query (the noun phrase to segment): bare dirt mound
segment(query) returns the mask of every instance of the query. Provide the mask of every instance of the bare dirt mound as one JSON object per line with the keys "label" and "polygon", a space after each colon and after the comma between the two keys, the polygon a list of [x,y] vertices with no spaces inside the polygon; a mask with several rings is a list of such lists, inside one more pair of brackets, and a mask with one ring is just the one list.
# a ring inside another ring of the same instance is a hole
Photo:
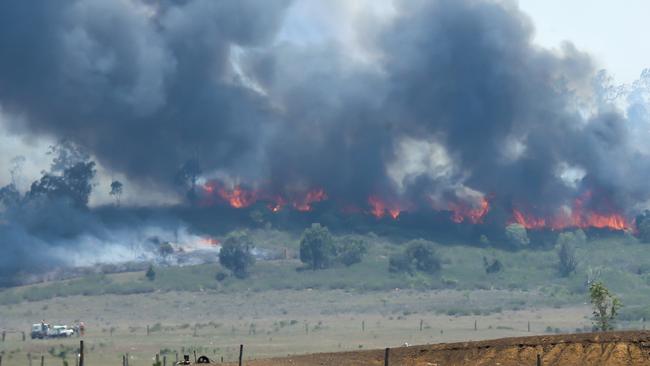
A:
{"label": "bare dirt mound", "polygon": [[[395,348],[390,350],[390,365],[411,366],[443,366],[470,365],[475,366],[490,365],[513,366],[536,365],[537,355],[541,355],[542,365],[552,366],[597,365],[617,366],[622,365],[650,365],[650,332],[628,331],[620,332],[594,333],[508,338],[475,342],[453,343]],[[368,351],[315,354],[265,360],[245,361],[247,366],[274,366],[335,365],[339,366],[356,365],[384,365],[384,350],[371,350]]]}

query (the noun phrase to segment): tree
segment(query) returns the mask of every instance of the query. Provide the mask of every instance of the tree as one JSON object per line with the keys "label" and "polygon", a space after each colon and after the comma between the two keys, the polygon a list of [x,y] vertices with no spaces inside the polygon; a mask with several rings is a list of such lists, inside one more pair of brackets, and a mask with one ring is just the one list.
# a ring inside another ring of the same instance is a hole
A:
{"label": "tree", "polygon": [[601,281],[591,283],[589,290],[590,300],[593,307],[593,321],[595,330],[605,331],[613,329],[614,320],[618,313],[618,310],[622,307],[622,303],[616,296],[612,295]]}
{"label": "tree", "polygon": [[199,176],[203,173],[199,163],[197,159],[190,159],[185,162],[178,170],[175,179],[177,184],[187,189],[187,196],[190,202],[193,203],[197,200],[196,186]]}
{"label": "tree", "polygon": [[337,252],[339,261],[345,265],[348,266],[361,262],[363,257],[367,251],[367,247],[364,241],[357,239],[351,239],[345,241],[339,245]]}
{"label": "tree", "polygon": [[92,180],[96,174],[95,163],[91,161],[83,161],[75,164],[65,169],[61,175],[50,173],[45,173],[40,180],[33,182],[27,195],[30,198],[44,196],[50,199],[68,199],[75,206],[79,208],[87,207],[88,201],[93,188]]}
{"label": "tree", "polygon": [[645,243],[650,243],[650,211],[646,210],[641,214],[636,217],[636,221],[638,233],[638,236],[641,241]]}
{"label": "tree", "polygon": [[79,163],[88,161],[90,157],[88,153],[78,146],[70,141],[65,139],[60,141],[55,145],[50,145],[47,154],[53,156],[50,168],[51,173],[60,173]]}
{"label": "tree", "polygon": [[576,267],[578,267],[578,261],[576,258],[576,252],[575,248],[571,242],[565,241],[561,241],[558,248],[557,253],[558,258],[559,262],[558,264],[558,268],[562,277],[567,277],[576,270]]}
{"label": "tree", "polygon": [[219,260],[220,264],[230,270],[238,278],[246,278],[249,274],[249,269],[255,262],[252,250],[254,247],[252,240],[246,231],[237,231],[229,234],[225,239],[219,253]]}
{"label": "tree", "polygon": [[394,273],[407,273],[411,275],[415,274],[411,259],[406,254],[402,252],[389,256],[389,272]]}
{"label": "tree", "polygon": [[153,265],[150,264],[145,274],[145,277],[150,281],[154,281],[156,276],[156,272],[154,270]]}
{"label": "tree", "polygon": [[161,256],[166,259],[169,255],[173,254],[174,250],[174,249],[170,242],[166,241],[159,244],[158,250]]}
{"label": "tree", "polygon": [[567,242],[560,244],[557,252],[559,261],[558,269],[562,277],[568,277],[572,273],[576,271],[577,266],[578,262],[575,253],[575,249],[573,245]]}
{"label": "tree", "polygon": [[411,241],[407,246],[405,254],[409,257],[417,270],[431,274],[438,272],[441,268],[441,262],[436,253],[434,243],[420,239]]}
{"label": "tree", "polygon": [[528,246],[530,242],[527,233],[526,228],[520,224],[515,223],[507,226],[505,230],[505,234],[510,244],[517,248],[522,248]]}
{"label": "tree", "polygon": [[14,207],[20,203],[21,197],[20,193],[16,187],[13,183],[12,183],[0,188],[0,202],[5,208]]}
{"label": "tree", "polygon": [[498,259],[494,259],[490,261],[484,255],[483,260],[484,268],[486,273],[488,274],[500,272],[502,268],[502,264],[501,263]]}
{"label": "tree", "polygon": [[301,261],[309,266],[313,270],[328,268],[332,263],[336,255],[336,249],[333,238],[328,229],[322,226],[318,223],[314,223],[310,228],[304,230],[300,243],[300,257]]}
{"label": "tree", "polygon": [[421,271],[430,274],[437,273],[441,268],[441,262],[435,250],[435,245],[431,242],[420,239],[411,241],[407,244],[405,249],[402,253],[394,254],[389,257],[389,272],[405,272],[412,275],[417,271]]}
{"label": "tree", "polygon": [[558,268],[562,277],[567,277],[576,270],[578,263],[575,252],[575,246],[586,243],[586,237],[585,232],[579,229],[572,232],[564,232],[559,235],[556,242],[557,253],[559,261]]}
{"label": "tree", "polygon": [[114,197],[114,198],[116,202],[116,206],[120,207],[120,200],[123,190],[123,185],[120,181],[116,180],[115,180],[110,184],[111,189],[109,194]]}

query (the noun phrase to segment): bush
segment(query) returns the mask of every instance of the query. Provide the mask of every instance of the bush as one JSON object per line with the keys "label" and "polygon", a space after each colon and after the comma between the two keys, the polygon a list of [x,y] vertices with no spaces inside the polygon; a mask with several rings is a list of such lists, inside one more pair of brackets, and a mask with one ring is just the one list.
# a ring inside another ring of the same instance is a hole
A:
{"label": "bush", "polygon": [[650,243],[650,211],[646,210],[641,214],[636,217],[636,221],[638,233],[638,237],[642,242],[646,243]]}
{"label": "bush", "polygon": [[559,260],[558,268],[560,273],[562,277],[568,277],[572,273],[576,271],[577,265],[577,261],[574,246],[568,243],[562,243],[559,247],[557,252]]}
{"label": "bush", "polygon": [[505,232],[507,238],[509,243],[516,248],[521,248],[529,246],[530,241],[528,237],[526,228],[523,225],[514,223],[516,224],[511,224],[506,227]]}
{"label": "bush", "polygon": [[438,272],[441,268],[441,262],[438,257],[433,243],[422,239],[409,242],[406,249],[406,254],[414,264],[416,270],[431,274]]}
{"label": "bush", "polygon": [[252,254],[253,244],[251,239],[247,232],[238,231],[229,234],[226,238],[219,253],[219,261],[221,265],[232,271],[237,278],[246,278],[249,274],[249,268],[254,264],[255,260]]}
{"label": "bush", "polygon": [[500,272],[502,270],[502,266],[501,262],[497,259],[492,259],[494,260],[490,261],[484,256],[483,259],[485,272],[488,274]]}
{"label": "bush", "polygon": [[408,243],[404,252],[389,257],[389,272],[405,272],[412,275],[416,271],[420,271],[430,274],[437,273],[441,268],[441,262],[435,250],[434,244],[426,240],[418,239]]}
{"label": "bush", "polygon": [[327,228],[315,222],[310,228],[304,230],[300,243],[300,260],[313,270],[326,268],[330,267],[333,261],[336,257],[336,249],[332,235]]}
{"label": "bush", "polygon": [[156,276],[156,272],[154,270],[153,265],[149,265],[149,266],[145,274],[145,277],[150,281],[154,281]]}
{"label": "bush", "polygon": [[394,254],[389,257],[389,272],[394,273],[402,273],[406,272],[412,275],[413,273],[413,268],[411,263],[411,259],[404,253],[397,253],[399,254]]}
{"label": "bush", "polygon": [[338,250],[338,260],[345,265],[348,266],[361,262],[363,257],[367,250],[367,246],[362,240],[356,239],[350,239],[339,245]]}

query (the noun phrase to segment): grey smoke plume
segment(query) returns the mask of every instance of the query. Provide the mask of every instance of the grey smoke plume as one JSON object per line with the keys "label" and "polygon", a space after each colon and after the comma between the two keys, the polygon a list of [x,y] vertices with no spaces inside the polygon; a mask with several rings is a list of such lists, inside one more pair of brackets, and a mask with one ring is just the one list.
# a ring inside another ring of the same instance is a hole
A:
{"label": "grey smoke plume", "polygon": [[[265,184],[272,192],[287,195],[321,186],[332,200],[364,207],[370,194],[419,206],[446,207],[446,203],[483,195],[492,197],[492,205],[508,210],[521,205],[545,215],[590,190],[595,209],[632,211],[650,198],[648,150],[643,142],[648,133],[647,88],[641,81],[627,92],[627,111],[607,96],[610,91],[590,57],[567,42],[558,52],[533,45],[533,24],[513,3],[476,0],[443,0],[395,2],[396,16],[389,21],[365,17],[355,29],[357,41],[371,57],[362,60],[336,41],[305,44],[276,39],[291,1],[222,0],[218,1],[80,0],[57,3],[26,0],[0,3],[0,105],[6,113],[22,116],[10,125],[16,131],[67,139],[87,150],[104,167],[150,187],[170,187],[187,161],[198,161],[197,177],[224,176],[253,184]],[[26,248],[44,246],[47,238],[20,246],[3,243],[13,258],[27,256]],[[2,227],[15,239],[25,234],[25,225]],[[94,225],[79,221],[78,235]]]}

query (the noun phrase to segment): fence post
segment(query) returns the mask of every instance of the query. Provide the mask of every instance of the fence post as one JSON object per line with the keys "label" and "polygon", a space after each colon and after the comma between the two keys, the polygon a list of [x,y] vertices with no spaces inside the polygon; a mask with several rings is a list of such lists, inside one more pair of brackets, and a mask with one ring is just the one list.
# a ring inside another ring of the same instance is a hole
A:
{"label": "fence post", "polygon": [[423,329],[423,319],[420,319],[419,328],[420,333]]}
{"label": "fence post", "polygon": [[29,365],[30,366],[32,366],[32,360],[31,353],[29,353],[27,354]]}
{"label": "fence post", "polygon": [[239,359],[239,366],[242,366],[243,356],[243,348],[244,348],[243,344],[240,344]]}
{"label": "fence post", "polygon": [[123,355],[122,360],[122,366],[126,366],[126,355]]}
{"label": "fence post", "polygon": [[166,366],[166,359],[167,359],[166,355],[164,356],[163,357],[163,366]]}
{"label": "fence post", "polygon": [[156,354],[155,356],[155,360],[156,366],[159,366],[159,362],[160,362],[159,358],[159,354]]}
{"label": "fence post", "polygon": [[150,334],[150,329],[148,324],[146,327],[146,333],[148,337]]}
{"label": "fence post", "polygon": [[178,353],[179,352],[175,351],[175,362],[178,363],[179,361],[178,357]]}
{"label": "fence post", "polygon": [[40,365],[43,366],[44,366],[44,355],[41,355],[41,360]]}
{"label": "fence post", "polygon": [[84,341],[82,340],[80,340],[80,344],[79,361],[79,366],[84,366]]}
{"label": "fence post", "polygon": [[194,359],[195,364],[197,361],[196,350],[193,351]]}
{"label": "fence post", "polygon": [[539,354],[537,354],[537,366],[542,366],[542,364],[541,355]]}
{"label": "fence post", "polygon": [[6,333],[4,330],[2,333],[2,342],[5,342]]}
{"label": "fence post", "polygon": [[362,324],[361,322],[362,328],[362,332],[365,332],[365,320],[362,320]]}
{"label": "fence post", "polygon": [[474,326],[474,330],[477,331],[477,321],[475,318]]}
{"label": "fence post", "polygon": [[22,335],[22,341],[24,342],[26,339],[25,333],[23,330]]}
{"label": "fence post", "polygon": [[390,348],[385,348],[384,362],[384,366],[389,366]]}

